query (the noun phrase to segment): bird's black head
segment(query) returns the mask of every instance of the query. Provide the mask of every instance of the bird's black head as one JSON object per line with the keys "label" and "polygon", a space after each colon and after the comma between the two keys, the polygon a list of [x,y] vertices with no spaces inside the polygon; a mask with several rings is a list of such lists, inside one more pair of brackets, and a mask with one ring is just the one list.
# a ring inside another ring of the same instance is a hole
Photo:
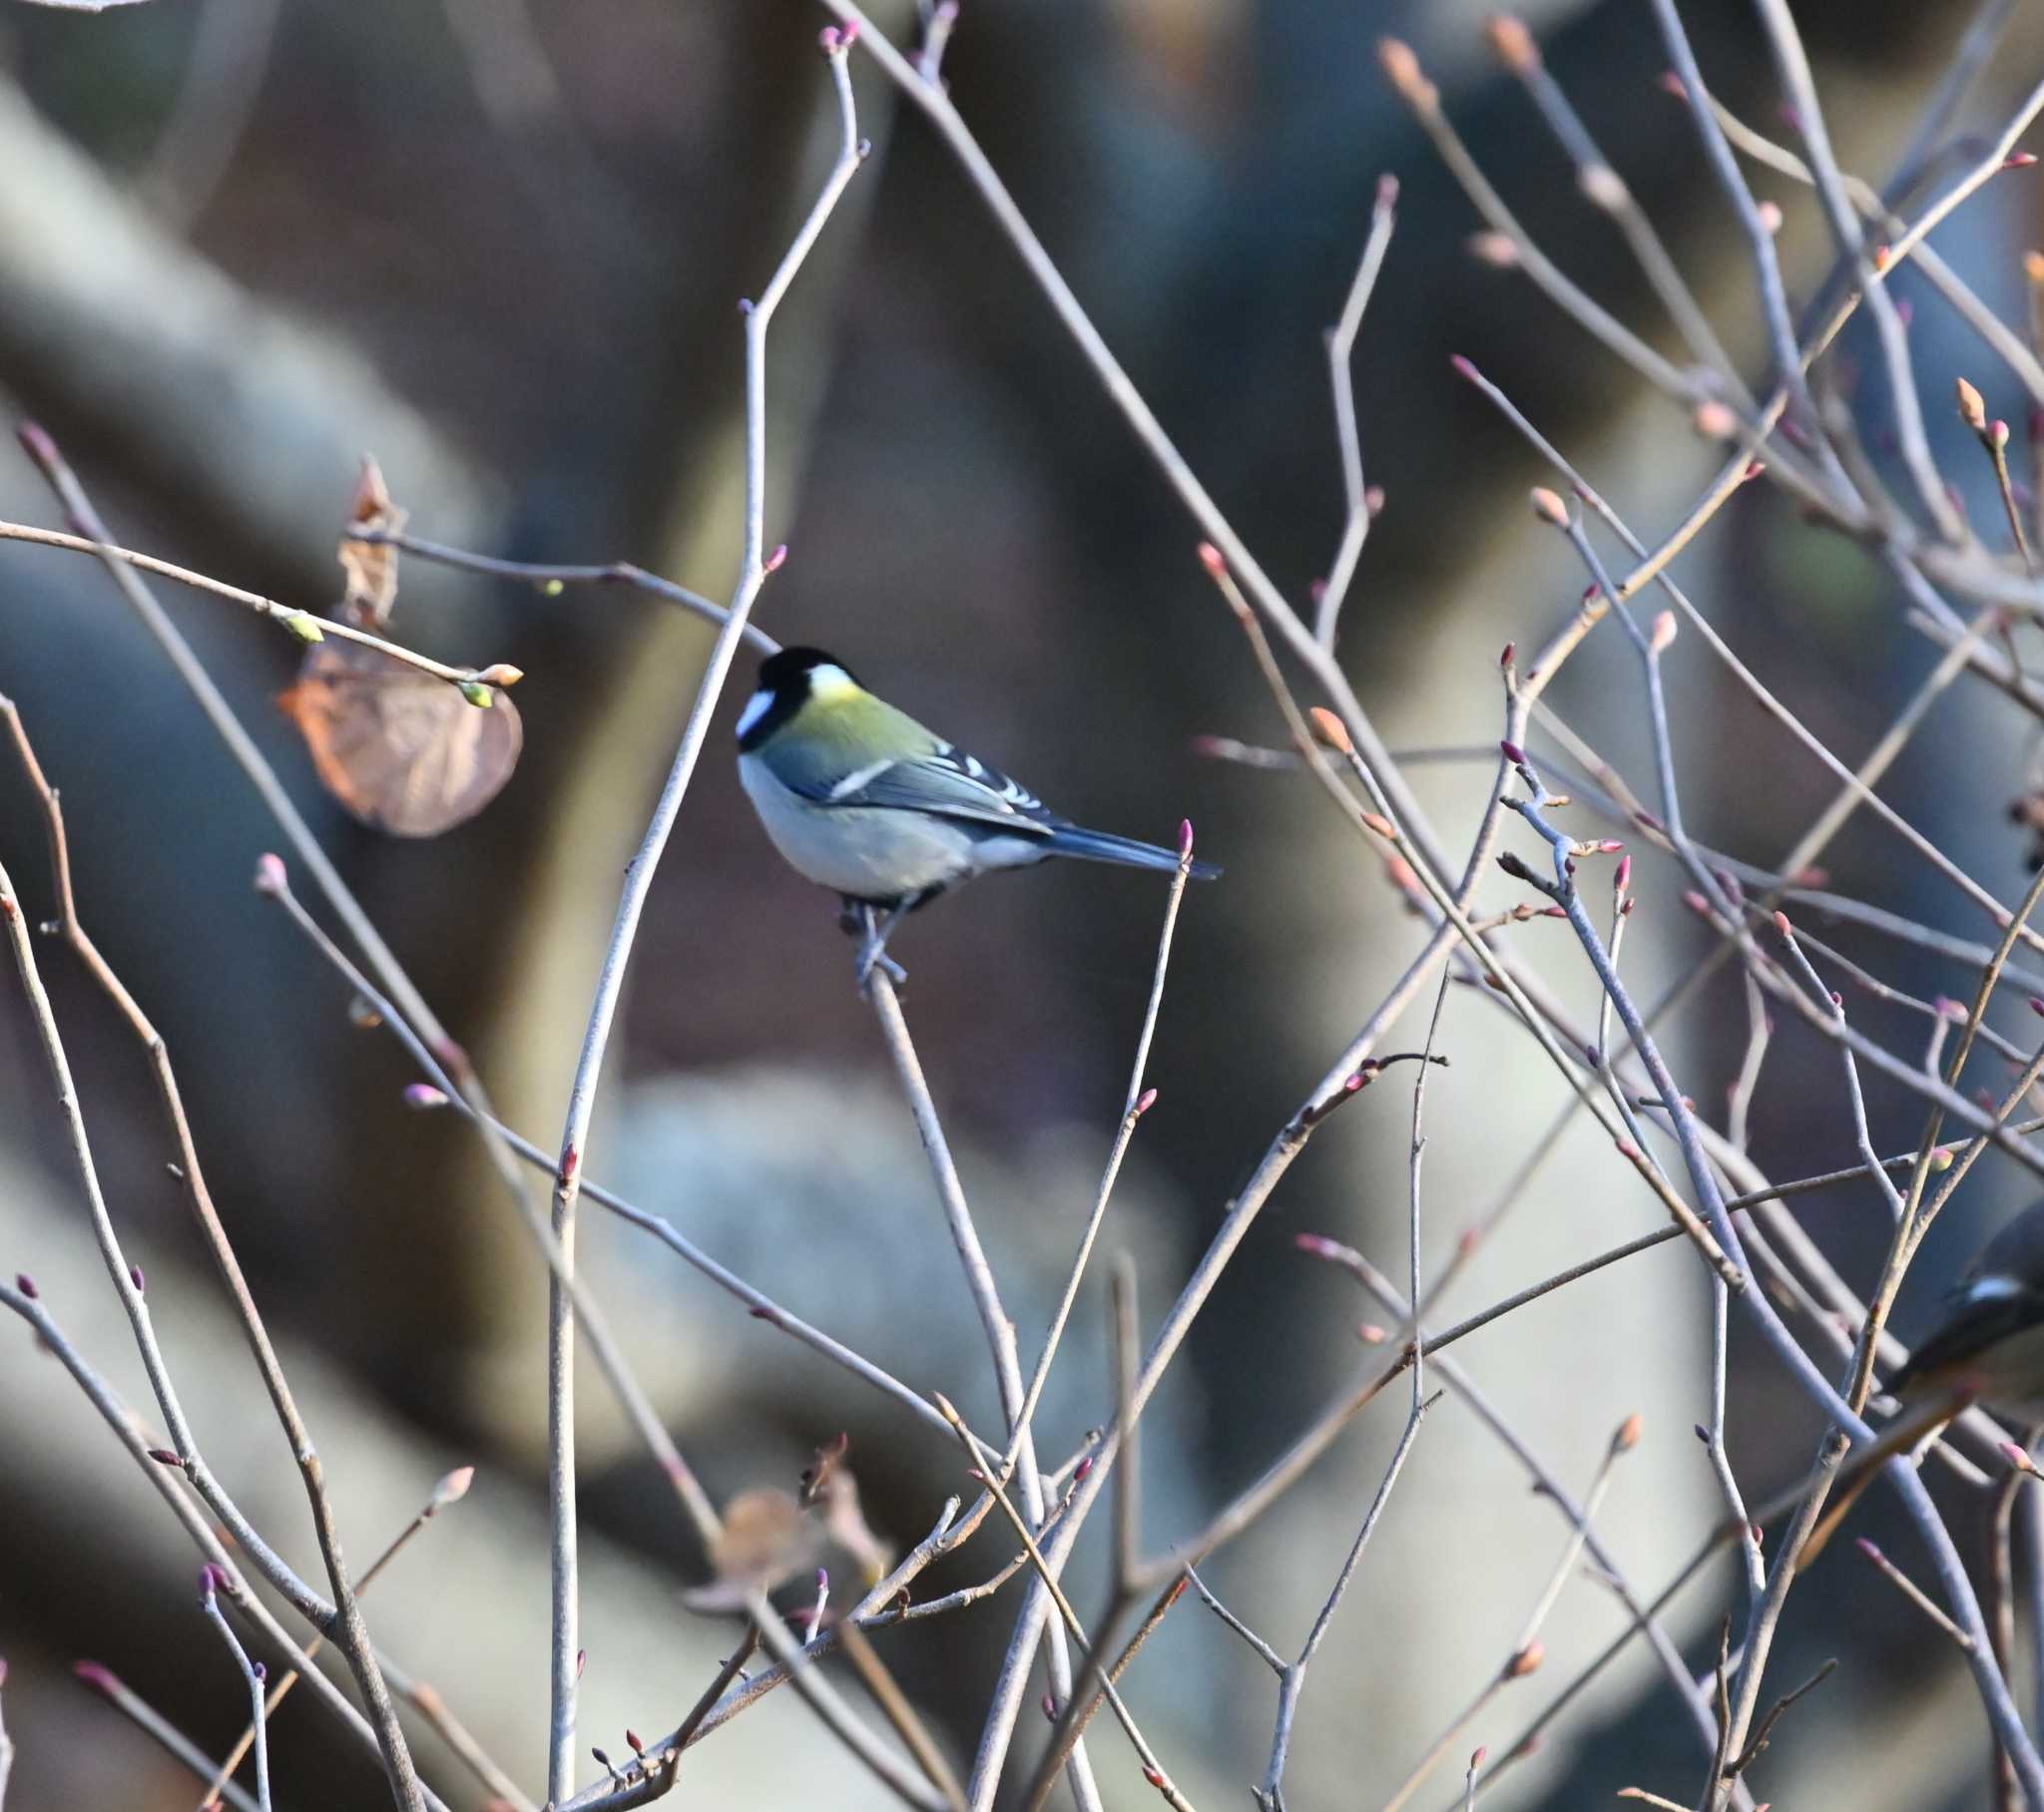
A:
{"label": "bird's black head", "polygon": [[738,737],[741,753],[760,746],[802,707],[811,694],[814,677],[826,670],[855,684],[855,680],[843,663],[825,652],[809,647],[787,647],[764,659],[759,668],[756,690],[739,718]]}

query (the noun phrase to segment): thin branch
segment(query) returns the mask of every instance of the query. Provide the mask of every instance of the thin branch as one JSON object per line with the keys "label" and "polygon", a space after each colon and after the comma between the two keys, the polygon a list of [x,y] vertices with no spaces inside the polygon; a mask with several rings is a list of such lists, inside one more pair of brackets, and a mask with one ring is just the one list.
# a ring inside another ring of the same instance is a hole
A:
{"label": "thin branch", "polygon": [[1940,1629],[1963,1651],[1972,1647],[1972,1638],[1877,1547],[1869,1540],[1860,1537],[1856,1543],[1859,1553],[1913,1604]]}
{"label": "thin branch", "polygon": [[[259,1597],[239,1586],[223,1536],[179,1483],[184,1474],[149,1446],[137,1420],[106,1380],[86,1362],[40,1297],[32,1279],[23,1274],[10,1285],[0,1280],[0,1304],[32,1327],[42,1347],[65,1368],[194,1543],[203,1558],[227,1572],[242,1608],[277,1652],[307,1671],[303,1653]],[[322,1670],[308,1668],[307,1680],[316,1695],[371,1752],[379,1749],[378,1733]],[[443,1802],[428,1789],[421,1790],[429,1812],[448,1812]],[[212,1762],[203,1760],[195,1771],[204,1779],[212,1770]]]}
{"label": "thin branch", "polygon": [[[1021,1422],[1024,1394],[1014,1327],[1005,1310],[891,980],[880,966],[869,971],[864,989],[926,1152],[944,1217],[991,1354],[998,1395],[1014,1449],[1016,1474],[1031,1527],[1042,1528],[1048,1508],[1039,1473],[1033,1435]],[[1028,1664],[1046,1604],[1058,1597],[1053,1581],[1032,1584],[1003,1666],[1003,1677]],[[972,1812],[985,1812],[999,1779],[1005,1744],[989,1745],[983,1739],[967,1791]],[[1069,1701],[1074,1687],[1061,1637],[1053,1629],[1049,1669],[1054,1691]],[[1084,1751],[1074,1751],[1071,1763],[1075,1793],[1088,1810],[1095,1792]],[[936,1397],[937,1407],[963,1431],[943,1396]],[[1002,1479],[989,1467],[987,1485],[998,1492]],[[1190,852],[1190,834],[1183,836],[1182,875]],[[994,1699],[998,1706],[1007,1694],[998,1681]],[[1142,1404],[1130,1404],[1131,1425]]]}
{"label": "thin branch", "polygon": [[[730,609],[630,562],[560,564],[520,562],[459,549],[400,531],[350,524],[344,531],[345,539],[366,545],[389,546],[426,561],[460,571],[510,579],[537,586],[550,595],[570,584],[625,584],[721,626],[729,620]],[[742,631],[747,644],[765,656],[778,651],[779,643],[750,621]]]}
{"label": "thin branch", "polygon": [[[120,563],[237,604],[286,629],[298,642],[315,643],[329,636],[360,645],[464,690],[481,688],[472,703],[486,698],[489,685],[514,683],[519,671],[499,663],[479,668],[446,666],[352,624],[335,619],[320,618],[172,563],[91,538],[9,522],[0,522],[0,539],[96,556],[108,563]],[[42,429],[31,424],[18,430],[24,444],[39,463],[58,459],[54,443]]]}
{"label": "thin branch", "polygon": [[[663,1797],[675,1787],[681,1753],[720,1728],[769,1692],[788,1681],[792,1668],[783,1660],[741,1679],[745,1661],[758,1635],[755,1629],[727,1664],[712,1694],[706,1693],[676,1730],[647,1748],[652,1759],[638,1778],[621,1787],[612,1782],[591,1787],[559,1808],[557,1812],[621,1812]],[[841,1619],[814,1633],[791,1654],[802,1665],[820,1658],[839,1642],[847,1622],[870,1628],[908,1617],[897,1604],[924,1570],[967,1540],[994,1506],[991,1494],[984,1494],[975,1510],[959,1520],[957,1499],[948,1500],[932,1531]],[[916,1608],[933,1612],[937,1603]]]}
{"label": "thin branch", "polygon": [[264,1705],[265,1670],[260,1662],[253,1662],[234,1632],[218,1602],[218,1591],[229,1584],[225,1572],[209,1564],[202,1571],[201,1604],[205,1613],[215,1625],[247,1681],[252,1700],[256,1803],[262,1812],[270,1812],[271,1805]]}
{"label": "thin branch", "polygon": [[[1352,1580],[1411,1451],[1432,1399],[1415,1398],[1384,1474],[1341,1569],[1295,1660],[1278,1666],[1278,1696],[1270,1757],[1262,1786],[1252,1792],[1262,1812],[1282,1812],[1281,1782],[1288,1755],[1298,1705],[1309,1666]],[[1250,1634],[1245,1626],[1237,1625],[1241,1633]]]}
{"label": "thin branch", "polygon": [[[103,555],[103,564],[125,601],[161,649],[314,880],[348,934],[420,1037],[445,1060],[465,1099],[487,1112],[488,1102],[460,1045],[448,1034],[376,930],[309,829],[275,773],[178,628],[132,566]],[[23,434],[23,445],[61,502],[72,525],[98,547],[112,540],[87,494],[48,434]]]}
{"label": "thin branch", "polygon": [[[814,1327],[698,1248],[667,1220],[590,1178],[584,1178],[582,1194],[659,1241],[747,1307],[754,1318],[784,1332],[896,1401],[949,1441],[950,1429],[932,1403],[886,1371]],[[407,1104],[418,1109],[447,1107],[487,1132],[518,1160],[552,1175],[556,1157],[454,1091],[449,1077],[413,1030],[311,918],[289,889],[287,876],[271,869],[265,891],[282,904],[293,923],[358,996],[367,1001],[428,1079],[425,1092],[407,1091]],[[583,1331],[602,1358],[594,1336],[605,1325],[579,1277],[575,1284]],[[559,1276],[558,1245],[543,1215],[527,1215],[541,1249]]]}
{"label": "thin branch", "polygon": [[[1736,1262],[1743,1262],[1743,1250],[1696,1122],[1639,1011],[1610,967],[1602,942],[1579,901],[1566,869],[1573,841],[1545,821],[1541,803],[1544,791],[1528,773],[1536,797],[1518,804],[1519,811],[1553,848],[1557,893],[1662,1100],[1668,1104],[1691,1178],[1721,1244]],[[2009,1746],[2030,1796],[2044,1804],[2044,1764],[2023,1728],[2006,1683],[1987,1650],[1978,1604],[1952,1543],[1920,1480],[1906,1464],[1890,1463],[1885,1470],[1934,1558],[1956,1620],[1974,1634],[1977,1646],[1968,1656],[1988,1715]],[[1793,1339],[1763,1291],[1748,1290],[1740,1297],[1768,1345],[1832,1420],[1840,1454],[1845,1443],[1869,1444],[1876,1438]],[[1743,1677],[1757,1684],[1765,1658],[1750,1631]],[[1786,1582],[1793,1567],[1776,1569],[1776,1582]],[[1798,1547],[1805,1528],[1791,1533],[1790,1542]],[[1820,1495],[1812,1490],[1804,1508]]]}
{"label": "thin branch", "polygon": [[762,1641],[787,1669],[787,1680],[845,1747],[905,1804],[932,1812],[946,1812],[947,1797],[868,1730],[826,1681],[761,1593],[749,1608]]}
{"label": "thin branch", "polygon": [[[94,1661],[82,1660],[76,1663],[73,1671],[78,1678],[200,1780],[207,1780],[217,1770],[201,1748],[109,1669]],[[209,1791],[209,1800],[233,1806],[237,1812],[264,1812],[253,1795],[232,1781]]]}
{"label": "thin branch", "polygon": [[[611,1030],[647,895],[707,737],[709,724],[755,602],[771,568],[765,550],[766,334],[775,310],[864,157],[847,64],[854,32],[825,31],[822,46],[841,117],[839,152],[820,193],[762,294],[746,311],[745,554],[731,609],[712,649],[670,772],[637,851],[629,866],[581,1048],[560,1142],[553,1220],[564,1263],[572,1271],[580,1174]],[[573,1793],[579,1640],[573,1384],[574,1316],[572,1299],[557,1275],[550,1280],[548,1362],[548,1457],[552,1595],[548,1796],[558,1803]]]}
{"label": "thin branch", "polygon": [[1195,1567],[1185,1569],[1185,1575],[1202,1599],[1226,1625],[1246,1642],[1281,1679],[1288,1665],[1268,1642],[1232,1611],[1207,1586]]}
{"label": "thin branch", "polygon": [[841,1626],[839,1644],[895,1732],[951,1812],[965,1812],[964,1793],[950,1765],[860,1625],[849,1620]]}
{"label": "thin branch", "polygon": [[1028,1431],[1079,1288],[1136,1125],[1156,1099],[1156,1092],[1143,1087],[1160,1010],[1177,921],[1190,872],[1193,843],[1190,822],[1182,826],[1180,863],[1169,890],[1144,1020],[1139,1034],[1121,1121],[1065,1288],[1023,1400],[1003,1463],[1003,1478],[1015,1464],[1022,1434]]}
{"label": "thin branch", "polygon": [[1762,1718],[1747,1746],[1737,1758],[1727,1765],[1727,1774],[1732,1777],[1740,1776],[1768,1745],[1773,1728],[1783,1715],[1798,1701],[1829,1677],[1839,1664],[1834,1657],[1825,1660],[1810,1677],[1778,1700]]}
{"label": "thin branch", "polygon": [[1339,615],[1359,563],[1373,515],[1365,482],[1353,380],[1353,352],[1365,308],[1375,286],[1394,226],[1398,185],[1395,177],[1379,177],[1371,224],[1357,270],[1335,326],[1325,336],[1346,511],[1341,539],[1317,603],[1314,634],[1321,646],[1332,649]]}
{"label": "thin branch", "polygon": [[416,1772],[368,1636],[350,1592],[317,1458],[299,1427],[286,1426],[314,1512],[315,1526],[339,1609],[319,1598],[264,1542],[219,1485],[202,1458],[155,1333],[140,1271],[128,1264],[102,1192],[96,1162],[60,1033],[40,977],[27,922],[11,879],[0,867],[0,913],[52,1077],[101,1255],[128,1318],[146,1372],[182,1467],[257,1569],[316,1628],[336,1638],[371,1709],[395,1803],[413,1812],[422,1804]]}
{"label": "thin branch", "polygon": [[[993,1459],[954,1415],[954,1428],[969,1457],[1026,1549],[1037,1576],[1081,1653],[1091,1656],[1094,1652],[1083,1627],[1022,1514],[1017,1510],[993,1475]],[[1169,1777],[1120,1696],[1112,1679],[1101,1672],[1098,1683],[1141,1760],[1146,1777],[1175,1812],[1196,1812]]]}
{"label": "thin branch", "polygon": [[[208,1187],[166,1043],[87,934],[79,918],[73,888],[67,839],[58,795],[43,773],[14,702],[0,695],[0,709],[29,780],[43,803],[62,933],[93,979],[119,1010],[150,1058],[162,1105],[179,1151],[179,1166],[203,1235],[223,1279],[300,1473],[339,1621],[338,1641],[381,1727],[394,1788],[402,1794],[411,1766],[396,1761],[404,1746],[354,1599],[321,1463]],[[60,1093],[69,1096],[71,1087],[53,1023],[46,1029],[46,1047],[59,1074]],[[75,1147],[87,1165],[82,1119],[75,1129]],[[166,1405],[166,1420],[176,1434],[178,1423]],[[88,1190],[97,1198],[98,1182],[88,1179]]]}
{"label": "thin branch", "polygon": [[1641,269],[1696,360],[1711,369],[1750,410],[1753,404],[1732,360],[1644,210],[1601,150],[1559,84],[1546,67],[1532,34],[1515,17],[1499,16],[1487,28],[1492,49],[1522,83],[1550,130],[1576,166],[1577,185],[1587,199],[1616,222]]}
{"label": "thin branch", "polygon": [[[422,1508],[354,1582],[357,1595],[365,1593],[384,1570],[439,1511],[466,1495],[474,1470],[465,1466],[439,1479]],[[287,1667],[263,1697],[260,1719],[248,1727],[225,1757],[207,1785],[208,1799],[222,1792],[260,1733],[261,1726],[302,1677],[297,1667]],[[532,1804],[503,1773],[485,1758],[482,1777],[496,1795],[522,1812],[533,1812]],[[315,1656],[323,1643],[316,1635],[304,1646],[307,1657]]]}
{"label": "thin branch", "polygon": [[[1917,269],[2004,362],[2038,401],[2044,403],[2044,363],[2008,328],[1928,243],[1918,242],[1912,256]],[[1806,186],[1814,187],[1814,177],[1801,159],[1740,121],[1713,97],[1712,106],[1729,139],[1742,152],[1769,168]],[[1906,224],[1886,208],[1879,195],[1865,183],[1848,175],[1843,177],[1846,194],[1864,218],[1891,238],[1906,230]],[[1992,4],[2006,8],[2012,0],[1991,0]]]}
{"label": "thin branch", "polygon": [[1948,496],[1929,449],[1905,330],[1886,285],[1873,281],[1872,266],[1834,155],[1804,48],[1786,0],[1757,0],[1758,10],[1782,84],[1808,152],[1814,184],[1842,262],[1851,268],[1872,320],[1884,360],[1901,459],[1915,487],[1920,505],[1947,542],[1963,540],[1964,526]]}

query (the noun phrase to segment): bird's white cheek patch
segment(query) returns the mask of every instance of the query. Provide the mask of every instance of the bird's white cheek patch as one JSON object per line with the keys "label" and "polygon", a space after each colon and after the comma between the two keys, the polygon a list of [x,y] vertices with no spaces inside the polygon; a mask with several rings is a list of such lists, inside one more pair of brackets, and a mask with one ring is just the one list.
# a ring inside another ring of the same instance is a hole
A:
{"label": "bird's white cheek patch", "polygon": [[738,721],[737,733],[741,738],[751,730],[770,707],[772,703],[772,694],[765,689],[757,690],[745,707]]}

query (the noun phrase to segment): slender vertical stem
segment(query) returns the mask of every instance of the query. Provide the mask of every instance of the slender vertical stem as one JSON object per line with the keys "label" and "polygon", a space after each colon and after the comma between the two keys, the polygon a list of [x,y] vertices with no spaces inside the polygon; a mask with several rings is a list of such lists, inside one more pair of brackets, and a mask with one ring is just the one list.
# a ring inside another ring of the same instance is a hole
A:
{"label": "slender vertical stem", "polygon": [[[819,195],[759,299],[746,310],[745,487],[744,552],[741,573],[729,613],[716,638],[671,769],[637,852],[629,865],[571,1088],[556,1173],[553,1227],[565,1273],[573,1270],[578,1199],[591,1120],[616,1011],[647,896],[707,737],[709,724],[759,593],[773,566],[765,555],[766,339],[772,315],[866,153],[859,137],[846,59],[856,32],[831,29],[823,34],[823,46],[839,109],[842,131],[839,153]],[[548,1492],[551,1526],[551,1591],[549,1797],[564,1801],[573,1790],[576,1685],[580,1668],[574,1431],[574,1310],[560,1272],[550,1277],[548,1347]]]}
{"label": "slender vertical stem", "polygon": [[260,1812],[271,1812],[271,1805],[264,1700],[265,1670],[261,1663],[252,1661],[218,1603],[217,1586],[227,1585],[226,1573],[210,1564],[202,1572],[202,1608],[217,1628],[247,1681],[252,1700],[256,1786],[256,1796]]}

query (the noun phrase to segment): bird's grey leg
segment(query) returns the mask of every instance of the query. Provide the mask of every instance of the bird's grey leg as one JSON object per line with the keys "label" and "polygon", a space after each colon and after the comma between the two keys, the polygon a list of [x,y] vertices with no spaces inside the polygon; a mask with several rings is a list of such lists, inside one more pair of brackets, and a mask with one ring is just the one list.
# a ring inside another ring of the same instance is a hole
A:
{"label": "bird's grey leg", "polygon": [[885,945],[892,932],[913,903],[905,901],[876,922],[875,909],[868,903],[859,903],[855,910],[864,934],[857,957],[855,982],[860,991],[865,988],[875,967],[881,968],[897,986],[906,982],[906,971],[885,954]]}

